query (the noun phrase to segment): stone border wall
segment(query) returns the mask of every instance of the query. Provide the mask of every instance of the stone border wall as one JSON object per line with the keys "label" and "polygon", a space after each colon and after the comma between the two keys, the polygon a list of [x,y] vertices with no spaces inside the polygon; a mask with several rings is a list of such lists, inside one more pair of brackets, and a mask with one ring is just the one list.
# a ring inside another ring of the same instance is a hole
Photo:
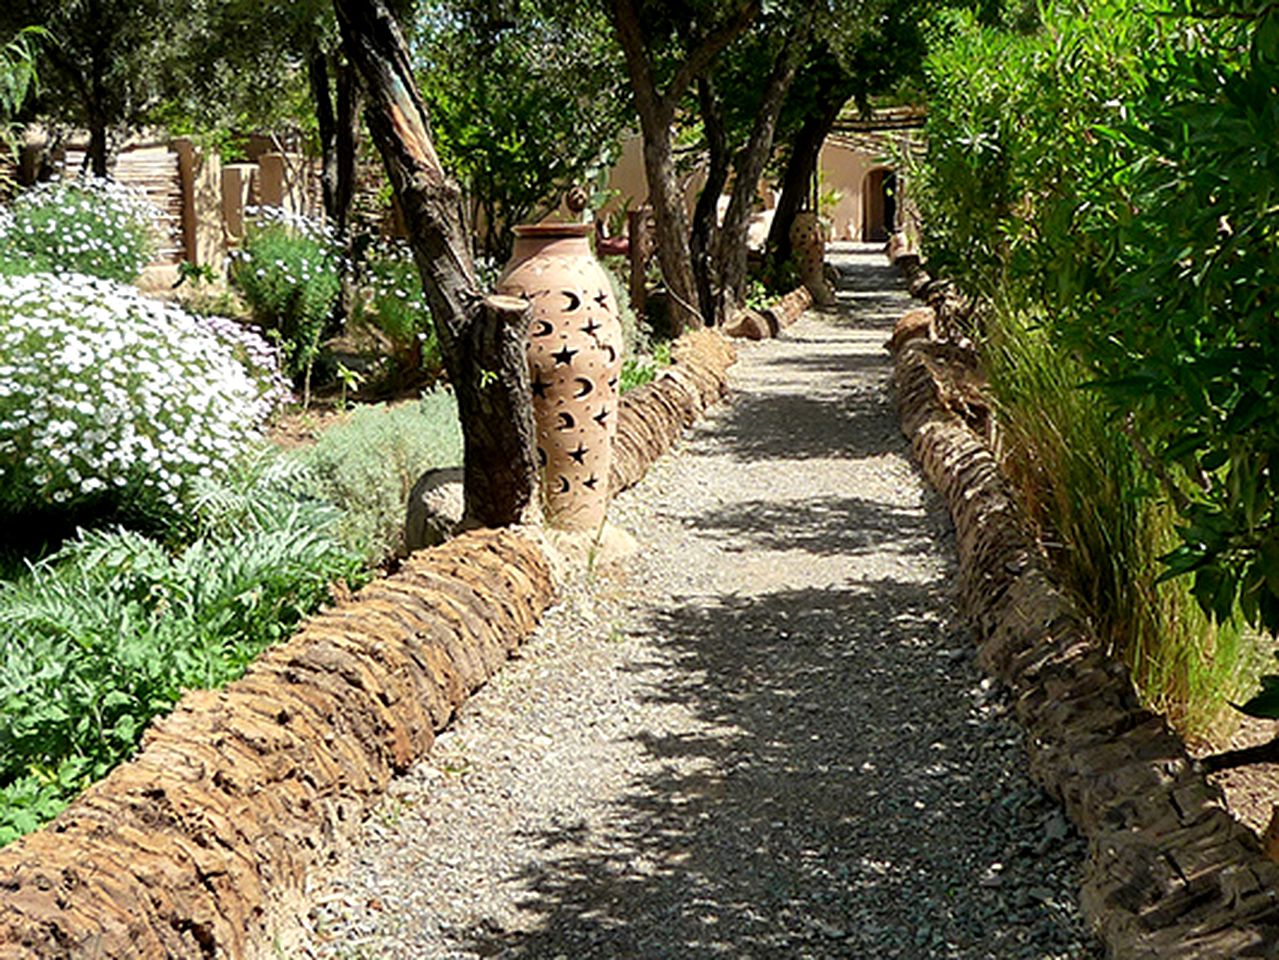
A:
{"label": "stone border wall", "polygon": [[[291,641],[266,652],[241,679],[220,690],[189,692],[171,714],[147,731],[139,755],[91,787],[52,823],[0,850],[0,959],[123,958],[146,960],[275,957],[273,939],[305,905],[306,882],[356,836],[364,817],[394,776],[422,758],[465,698],[484,683],[531,632],[554,594],[551,569],[540,547],[516,530],[479,530],[410,557],[397,574],[364,587],[351,602],[309,618]],[[705,408],[722,396],[733,351],[714,331],[699,331],[672,345],[673,367],[622,405],[617,444],[630,452],[624,479],[612,476],[614,490],[632,484]]]}
{"label": "stone border wall", "polygon": [[672,344],[672,363],[651,382],[640,386],[623,395],[619,407],[619,423],[610,475],[610,492],[615,494],[633,485],[643,477],[652,463],[670,449],[684,428],[699,419],[707,408],[727,395],[727,368],[736,360],[736,352],[730,343],[713,330],[704,329],[687,333]]}
{"label": "stone border wall", "polygon": [[815,301],[808,287],[800,286],[781,297],[771,305],[758,311],[750,308],[740,310],[723,326],[725,336],[755,340],[760,340],[778,336],[782,330],[793,324]]}
{"label": "stone border wall", "polygon": [[953,348],[916,338],[900,346],[895,362],[901,425],[930,482],[943,494],[954,520],[960,561],[961,601],[977,632],[981,665],[1011,688],[1017,715],[1029,734],[1031,774],[1055,797],[1088,840],[1090,852],[1081,897],[1083,910],[1115,960],[1208,960],[1279,956],[1279,866],[1264,857],[1255,836],[1227,812],[1221,792],[1209,783],[1164,720],[1140,706],[1125,668],[1102,652],[1084,620],[1053,582],[986,444],[954,413],[952,384],[962,379]]}

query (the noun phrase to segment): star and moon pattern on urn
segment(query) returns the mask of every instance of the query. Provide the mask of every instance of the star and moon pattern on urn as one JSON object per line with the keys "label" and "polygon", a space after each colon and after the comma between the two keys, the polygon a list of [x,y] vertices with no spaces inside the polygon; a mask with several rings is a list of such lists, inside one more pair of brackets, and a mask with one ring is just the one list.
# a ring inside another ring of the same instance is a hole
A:
{"label": "star and moon pattern on urn", "polygon": [[535,417],[539,425],[538,450],[548,514],[562,526],[581,528],[596,526],[602,521],[611,461],[611,444],[616,429],[618,385],[622,358],[621,332],[611,291],[590,275],[598,271],[583,271],[571,287],[562,283],[524,293],[533,304],[534,317],[529,332],[528,351]]}

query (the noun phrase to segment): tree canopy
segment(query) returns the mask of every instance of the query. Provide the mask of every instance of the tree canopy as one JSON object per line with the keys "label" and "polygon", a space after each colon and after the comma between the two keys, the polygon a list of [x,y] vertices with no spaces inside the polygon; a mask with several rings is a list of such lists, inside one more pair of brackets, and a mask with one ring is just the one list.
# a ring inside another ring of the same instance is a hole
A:
{"label": "tree canopy", "polygon": [[89,130],[91,138],[89,158],[94,174],[106,175],[110,133],[141,123],[175,85],[181,83],[185,70],[182,56],[196,33],[204,27],[203,4],[181,5],[149,0],[18,0],[0,7],[0,34],[11,35],[24,28],[38,26],[48,32],[39,49],[40,110],[57,121]]}
{"label": "tree canopy", "polygon": [[545,212],[564,189],[615,159],[620,133],[631,117],[631,100],[607,20],[599,10],[558,8],[531,0],[516,0],[499,11],[490,3],[472,5],[449,0],[426,0],[416,18],[415,66],[443,164],[459,179],[470,201],[481,254],[503,261],[510,252],[510,227]]}

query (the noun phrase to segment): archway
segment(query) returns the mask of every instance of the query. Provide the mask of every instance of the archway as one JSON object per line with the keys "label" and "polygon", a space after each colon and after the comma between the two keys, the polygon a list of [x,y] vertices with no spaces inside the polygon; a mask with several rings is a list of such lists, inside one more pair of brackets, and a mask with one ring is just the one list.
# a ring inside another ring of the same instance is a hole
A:
{"label": "archway", "polygon": [[886,241],[896,225],[897,207],[895,170],[885,167],[877,167],[867,173],[863,182],[863,195],[862,240],[868,242]]}

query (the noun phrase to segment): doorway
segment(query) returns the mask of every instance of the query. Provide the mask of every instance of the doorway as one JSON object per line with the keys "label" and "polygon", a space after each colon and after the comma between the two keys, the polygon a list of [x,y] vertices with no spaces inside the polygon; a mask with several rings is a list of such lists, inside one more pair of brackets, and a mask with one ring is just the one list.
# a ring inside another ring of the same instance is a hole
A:
{"label": "doorway", "polygon": [[868,242],[885,242],[896,227],[897,213],[896,171],[886,167],[879,167],[868,171],[863,182],[863,213],[862,240]]}

